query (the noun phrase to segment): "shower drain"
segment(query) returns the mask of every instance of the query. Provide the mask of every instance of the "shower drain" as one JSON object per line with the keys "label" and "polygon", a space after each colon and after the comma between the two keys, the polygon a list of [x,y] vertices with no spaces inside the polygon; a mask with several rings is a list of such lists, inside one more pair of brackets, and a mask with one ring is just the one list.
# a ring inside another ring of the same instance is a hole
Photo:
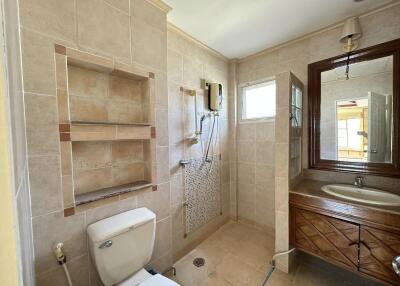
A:
{"label": "shower drain", "polygon": [[193,264],[197,267],[201,267],[205,265],[205,259],[201,257],[198,257],[193,260]]}

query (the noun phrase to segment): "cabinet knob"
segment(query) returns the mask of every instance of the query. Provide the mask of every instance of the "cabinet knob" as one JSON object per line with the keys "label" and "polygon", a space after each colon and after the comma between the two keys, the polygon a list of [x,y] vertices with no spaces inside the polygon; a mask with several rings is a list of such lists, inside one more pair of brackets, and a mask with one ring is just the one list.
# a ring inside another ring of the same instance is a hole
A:
{"label": "cabinet knob", "polygon": [[392,261],[392,266],[395,273],[399,276],[400,276],[400,255],[399,255],[395,257],[394,257]]}

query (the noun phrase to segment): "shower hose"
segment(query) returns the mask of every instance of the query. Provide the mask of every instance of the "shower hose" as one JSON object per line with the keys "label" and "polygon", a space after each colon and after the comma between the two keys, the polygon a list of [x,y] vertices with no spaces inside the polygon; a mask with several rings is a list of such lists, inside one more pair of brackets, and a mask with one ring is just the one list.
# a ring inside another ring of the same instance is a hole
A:
{"label": "shower hose", "polygon": [[271,261],[271,265],[269,270],[266,274],[260,286],[264,286],[267,285],[268,280],[270,279],[273,273],[276,268],[276,264],[275,261],[279,256],[286,255],[294,251],[296,249],[294,248],[291,249],[287,251],[279,252],[278,252],[274,254]]}

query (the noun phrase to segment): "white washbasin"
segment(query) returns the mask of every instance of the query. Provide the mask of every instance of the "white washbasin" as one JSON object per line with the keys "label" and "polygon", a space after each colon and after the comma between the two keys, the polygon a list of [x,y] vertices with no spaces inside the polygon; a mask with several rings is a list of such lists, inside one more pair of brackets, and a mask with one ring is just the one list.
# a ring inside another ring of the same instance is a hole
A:
{"label": "white washbasin", "polygon": [[387,192],[376,189],[370,188],[359,188],[355,186],[342,184],[333,184],[329,185],[324,185],[321,189],[325,192],[334,196],[346,199],[353,201],[359,202],[376,205],[389,206],[400,206],[400,196]]}

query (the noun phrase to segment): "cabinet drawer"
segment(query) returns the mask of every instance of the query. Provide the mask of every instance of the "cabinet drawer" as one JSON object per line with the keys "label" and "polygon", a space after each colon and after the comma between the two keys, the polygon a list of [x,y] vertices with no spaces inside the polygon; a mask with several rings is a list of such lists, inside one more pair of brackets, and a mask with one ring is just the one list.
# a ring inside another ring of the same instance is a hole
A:
{"label": "cabinet drawer", "polygon": [[392,260],[395,256],[400,255],[400,235],[385,231],[375,229],[370,227],[360,226],[360,265],[359,270],[364,273],[395,284],[396,285],[400,285],[400,277],[395,274],[391,264]]}
{"label": "cabinet drawer", "polygon": [[338,263],[346,266],[357,271],[358,261],[358,251],[359,225],[315,213],[300,209],[294,208],[294,230],[294,242],[297,248],[317,255],[331,261],[333,260]]}

